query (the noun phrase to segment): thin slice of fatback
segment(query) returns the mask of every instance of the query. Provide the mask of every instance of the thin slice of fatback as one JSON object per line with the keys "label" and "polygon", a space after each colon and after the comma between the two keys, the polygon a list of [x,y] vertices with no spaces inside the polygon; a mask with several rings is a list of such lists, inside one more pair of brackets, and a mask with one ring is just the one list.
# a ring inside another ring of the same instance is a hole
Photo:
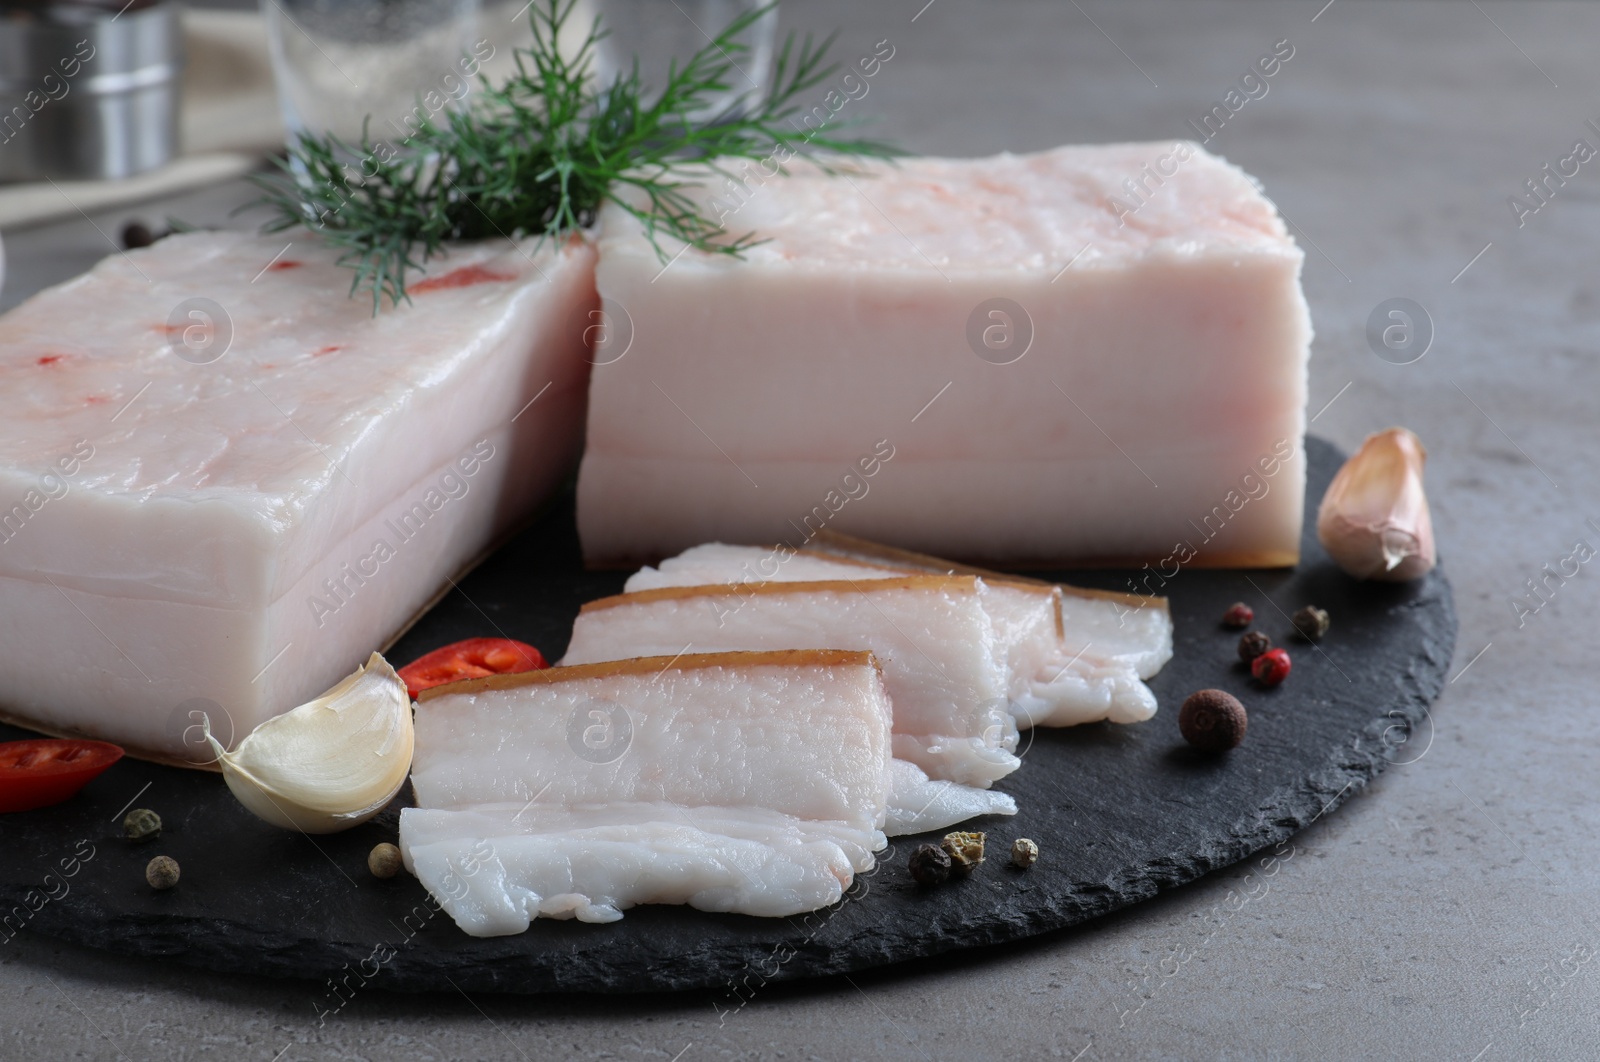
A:
{"label": "thin slice of fatback", "polygon": [[1142,680],[1154,676],[1173,656],[1173,629],[1168,598],[1087,588],[997,572],[882,544],[822,527],[801,547],[804,556],[860,563],[899,573],[923,572],[980,575],[992,582],[1028,586],[1050,586],[1058,590],[1064,639],[1071,652],[1119,661],[1133,667]]}
{"label": "thin slice of fatback", "polygon": [[930,777],[985,787],[1016,769],[1017,726],[1008,708],[1006,663],[981,599],[982,581],[972,576],[916,576],[905,578],[669,587],[619,595],[585,604],[577,618],[564,665],[645,655],[792,648],[839,648],[871,651],[880,661],[893,704],[894,756],[918,764]]}
{"label": "thin slice of fatback", "polygon": [[965,785],[944,779],[931,779],[917,764],[901,759],[893,759],[891,766],[891,790],[884,832],[891,837],[923,833],[948,827],[982,815],[1015,815],[1017,810],[1016,802],[1010,795],[994,790]]}
{"label": "thin slice of fatback", "polygon": [[869,652],[802,650],[765,653],[686,654],[625,660],[471,680],[424,691],[416,708],[416,751],[412,776],[418,805],[401,813],[400,841],[406,864],[464,931],[479,937],[522,932],[536,916],[612,922],[639,903],[686,903],[704,910],[786,917],[837,902],[858,872],[872,868],[889,808],[891,707],[878,665]]}
{"label": "thin slice of fatback", "polygon": [[[1109,719],[1118,723],[1148,719],[1157,708],[1154,696],[1142,680],[1139,666],[1171,653],[1171,625],[1164,608],[1151,607],[1137,634],[1115,627],[1117,603],[1089,592],[996,573],[955,573],[950,565],[940,574],[981,574],[981,599],[1008,667],[1007,697],[1018,726],[1067,725]],[[807,548],[799,553],[786,546],[767,547],[705,543],[636,573],[626,583],[627,591],[686,585],[896,578],[932,571],[939,561],[835,535],[829,545],[851,543],[883,551],[880,555]],[[1064,620],[1063,608],[1072,612],[1071,625]]]}

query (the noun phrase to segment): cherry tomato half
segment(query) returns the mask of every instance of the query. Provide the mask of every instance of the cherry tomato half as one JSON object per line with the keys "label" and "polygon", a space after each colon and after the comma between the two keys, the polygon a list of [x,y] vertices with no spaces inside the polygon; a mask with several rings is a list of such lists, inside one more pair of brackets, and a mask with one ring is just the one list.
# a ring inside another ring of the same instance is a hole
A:
{"label": "cherry tomato half", "polygon": [[496,674],[508,674],[543,669],[549,665],[538,649],[525,643],[505,638],[474,638],[454,643],[428,653],[397,671],[414,700],[425,689],[453,682]]}
{"label": "cherry tomato half", "polygon": [[70,739],[32,739],[0,743],[0,813],[31,810],[61,803],[77,793],[90,781],[121,759],[125,751],[117,745],[105,742]]}

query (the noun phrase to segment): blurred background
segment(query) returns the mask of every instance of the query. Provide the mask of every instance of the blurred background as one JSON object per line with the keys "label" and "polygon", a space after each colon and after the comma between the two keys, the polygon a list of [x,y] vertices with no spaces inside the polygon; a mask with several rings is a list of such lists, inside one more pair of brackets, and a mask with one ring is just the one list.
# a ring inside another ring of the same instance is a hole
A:
{"label": "blurred background", "polygon": [[[300,133],[331,134],[355,146],[365,135],[406,152],[408,139],[425,121],[442,122],[450,111],[468,106],[482,79],[498,84],[513,69],[514,51],[531,43],[530,8],[546,0],[226,0],[5,0],[0,3],[0,234],[24,233],[46,223],[215,191],[246,187],[236,179],[265,169]],[[562,0],[570,6],[569,35],[584,32],[598,16],[610,28],[595,57],[594,74],[605,83],[637,63],[646,84],[661,84],[672,62],[690,55],[736,18],[763,6],[753,0]],[[775,5],[737,38],[749,48],[738,84],[698,118],[735,108],[761,85],[771,67],[778,16]],[[185,219],[153,206],[118,218],[108,232],[123,247],[145,244]],[[0,306],[12,306],[25,292],[0,290]],[[41,262],[44,282],[69,276]],[[192,224],[215,224],[214,210],[204,212]]]}

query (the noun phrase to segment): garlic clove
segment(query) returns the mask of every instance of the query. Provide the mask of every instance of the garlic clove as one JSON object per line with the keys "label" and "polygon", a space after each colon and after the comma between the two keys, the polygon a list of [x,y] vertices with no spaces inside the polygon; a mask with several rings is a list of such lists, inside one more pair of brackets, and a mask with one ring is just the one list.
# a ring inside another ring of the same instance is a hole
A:
{"label": "garlic clove", "polygon": [[368,820],[387,805],[408,777],[414,748],[412,708],[405,684],[380,654],[374,652],[365,665],[316,699],[260,724],[229,752],[204,728],[205,737],[217,754],[226,783],[240,803],[263,820],[277,826],[312,833],[334,833]]}
{"label": "garlic clove", "polygon": [[1319,507],[1317,527],[1319,540],[1332,558],[1347,572],[1356,578],[1386,581],[1408,581],[1426,574],[1436,565],[1436,551],[1430,512],[1422,483],[1426,452],[1418,437],[1405,428],[1394,428],[1369,436],[1355,454],[1345,462],[1329,486]]}

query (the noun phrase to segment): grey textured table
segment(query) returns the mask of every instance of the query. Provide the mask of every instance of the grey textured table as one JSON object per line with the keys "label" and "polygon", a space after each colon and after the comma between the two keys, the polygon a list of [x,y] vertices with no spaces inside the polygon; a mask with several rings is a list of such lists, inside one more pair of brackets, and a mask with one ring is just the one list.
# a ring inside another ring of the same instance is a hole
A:
{"label": "grey textured table", "polygon": [[[1315,430],[1349,448],[1370,430],[1404,422],[1429,444],[1433,512],[1463,621],[1452,681],[1435,710],[1431,745],[1301,836],[1275,868],[1239,866],[1090,926],[1007,948],[797,987],[767,987],[737,1011],[723,995],[617,999],[359,996],[319,1026],[323,986],[236,979],[68,947],[25,933],[0,947],[0,1058],[434,1059],[981,1058],[1380,1057],[1479,1060],[1596,1057],[1600,975],[1584,959],[1600,950],[1600,822],[1592,633],[1600,623],[1600,598],[1586,569],[1520,622],[1513,603],[1541,569],[1600,536],[1600,473],[1594,448],[1599,295],[1589,266],[1600,229],[1596,158],[1519,220],[1507,200],[1581,138],[1598,147],[1600,6],[1532,3],[1076,3],[844,2],[787,4],[786,20],[805,29],[841,28],[839,51],[848,58],[887,38],[896,51],[859,108],[882,117],[880,130],[918,151],[968,156],[1071,142],[1180,137],[1277,41],[1290,41],[1295,55],[1216,135],[1213,146],[1261,178],[1309,251],[1305,282],[1317,329],[1311,388]],[[88,266],[129,214],[5,234],[10,267],[4,305]],[[1402,295],[1425,306],[1436,334],[1425,358],[1400,367],[1369,350],[1365,322],[1378,303]],[[135,213],[216,221],[246,193],[228,187]],[[1216,908],[1226,913],[1214,935],[1201,922]]]}

